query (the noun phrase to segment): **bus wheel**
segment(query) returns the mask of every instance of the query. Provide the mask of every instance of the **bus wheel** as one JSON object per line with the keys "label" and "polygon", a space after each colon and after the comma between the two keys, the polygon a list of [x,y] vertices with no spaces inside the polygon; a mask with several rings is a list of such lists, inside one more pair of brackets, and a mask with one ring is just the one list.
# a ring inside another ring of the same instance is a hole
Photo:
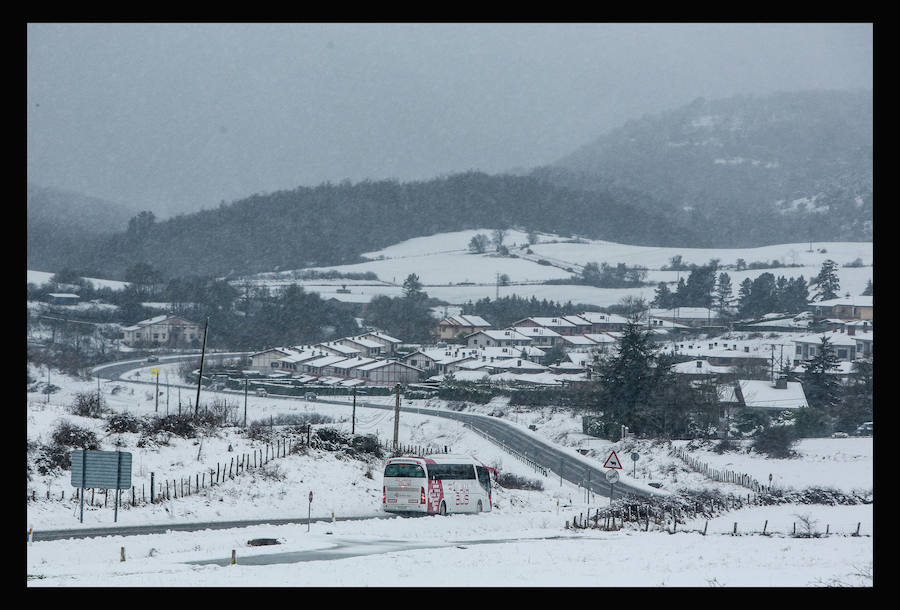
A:
{"label": "bus wheel", "polygon": [[439,511],[440,515],[445,516],[447,515],[447,510],[446,503],[442,501]]}
{"label": "bus wheel", "polygon": [[483,512],[483,505],[481,500],[480,499],[477,503],[477,512]]}

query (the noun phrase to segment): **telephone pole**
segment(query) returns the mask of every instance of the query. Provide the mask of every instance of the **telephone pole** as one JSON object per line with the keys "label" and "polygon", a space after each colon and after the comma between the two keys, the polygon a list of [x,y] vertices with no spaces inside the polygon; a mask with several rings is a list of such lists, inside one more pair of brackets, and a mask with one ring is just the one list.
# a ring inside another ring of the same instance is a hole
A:
{"label": "telephone pole", "polygon": [[353,388],[353,402],[352,419],[352,423],[351,434],[355,435],[355,421],[356,401],[356,397],[357,391],[355,385]]}
{"label": "telephone pole", "polygon": [[200,368],[199,371],[194,412],[195,418],[198,414],[200,391],[200,386],[202,378],[203,367],[205,355],[205,350],[207,338],[209,317],[207,317],[205,322],[204,335],[202,347]]}
{"label": "telephone pole", "polygon": [[399,426],[400,402],[400,385],[398,382],[395,389],[396,393],[394,426],[393,437],[393,447],[395,450],[398,446]]}

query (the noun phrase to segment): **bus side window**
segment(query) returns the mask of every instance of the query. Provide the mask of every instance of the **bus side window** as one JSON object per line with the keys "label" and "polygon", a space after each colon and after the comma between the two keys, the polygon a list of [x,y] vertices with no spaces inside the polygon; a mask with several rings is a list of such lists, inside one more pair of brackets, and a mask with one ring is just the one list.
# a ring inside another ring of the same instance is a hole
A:
{"label": "bus side window", "polygon": [[476,468],[478,480],[480,485],[487,491],[490,489],[490,476],[487,470],[483,467],[477,466]]}

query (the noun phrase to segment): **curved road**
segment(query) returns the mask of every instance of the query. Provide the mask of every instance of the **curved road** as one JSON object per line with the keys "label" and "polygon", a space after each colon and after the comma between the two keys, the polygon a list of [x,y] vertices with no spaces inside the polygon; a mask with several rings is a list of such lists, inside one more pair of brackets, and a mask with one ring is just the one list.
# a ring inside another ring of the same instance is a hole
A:
{"label": "curved road", "polygon": [[[448,418],[459,421],[552,471],[554,476],[560,476],[571,483],[589,488],[594,494],[610,497],[610,486],[605,479],[606,469],[593,466],[563,450],[502,420],[489,416],[428,408],[400,406],[402,412]],[[31,537],[34,541],[101,536],[163,533],[170,530],[193,531],[208,529],[221,529],[266,524],[308,523],[306,518],[290,519],[265,519],[259,520],[109,527],[37,531]],[[91,370],[94,375],[116,381],[122,374],[138,365],[147,366],[145,358],[100,365]],[[621,498],[628,494],[648,496],[654,493],[621,481],[613,486],[613,498]],[[160,357],[160,363],[170,363],[196,359],[198,354]],[[336,518],[336,520],[355,520],[377,518],[396,518],[396,515],[373,514],[366,516]],[[393,410],[394,406],[357,401],[357,406],[380,409]],[[228,356],[243,355],[250,352],[215,353],[214,356]],[[319,400],[319,402],[347,406],[346,402]],[[283,398],[270,394],[267,398]],[[314,518],[310,521],[321,521],[323,518]],[[297,399],[285,395],[284,399]]]}

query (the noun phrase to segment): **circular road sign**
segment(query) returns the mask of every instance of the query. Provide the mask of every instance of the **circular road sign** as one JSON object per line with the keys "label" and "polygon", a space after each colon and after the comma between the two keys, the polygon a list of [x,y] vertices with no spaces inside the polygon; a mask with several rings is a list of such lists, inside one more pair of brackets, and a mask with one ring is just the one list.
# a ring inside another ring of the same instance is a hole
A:
{"label": "circular road sign", "polygon": [[639,457],[639,455],[637,452],[633,452],[632,451],[631,456],[632,461],[638,461]]}
{"label": "circular road sign", "polygon": [[611,470],[606,472],[605,477],[609,483],[616,483],[619,479],[619,473],[615,470]]}
{"label": "circular road sign", "polygon": [[309,496],[309,502],[311,503],[313,499],[313,493],[314,492],[310,491]]}

